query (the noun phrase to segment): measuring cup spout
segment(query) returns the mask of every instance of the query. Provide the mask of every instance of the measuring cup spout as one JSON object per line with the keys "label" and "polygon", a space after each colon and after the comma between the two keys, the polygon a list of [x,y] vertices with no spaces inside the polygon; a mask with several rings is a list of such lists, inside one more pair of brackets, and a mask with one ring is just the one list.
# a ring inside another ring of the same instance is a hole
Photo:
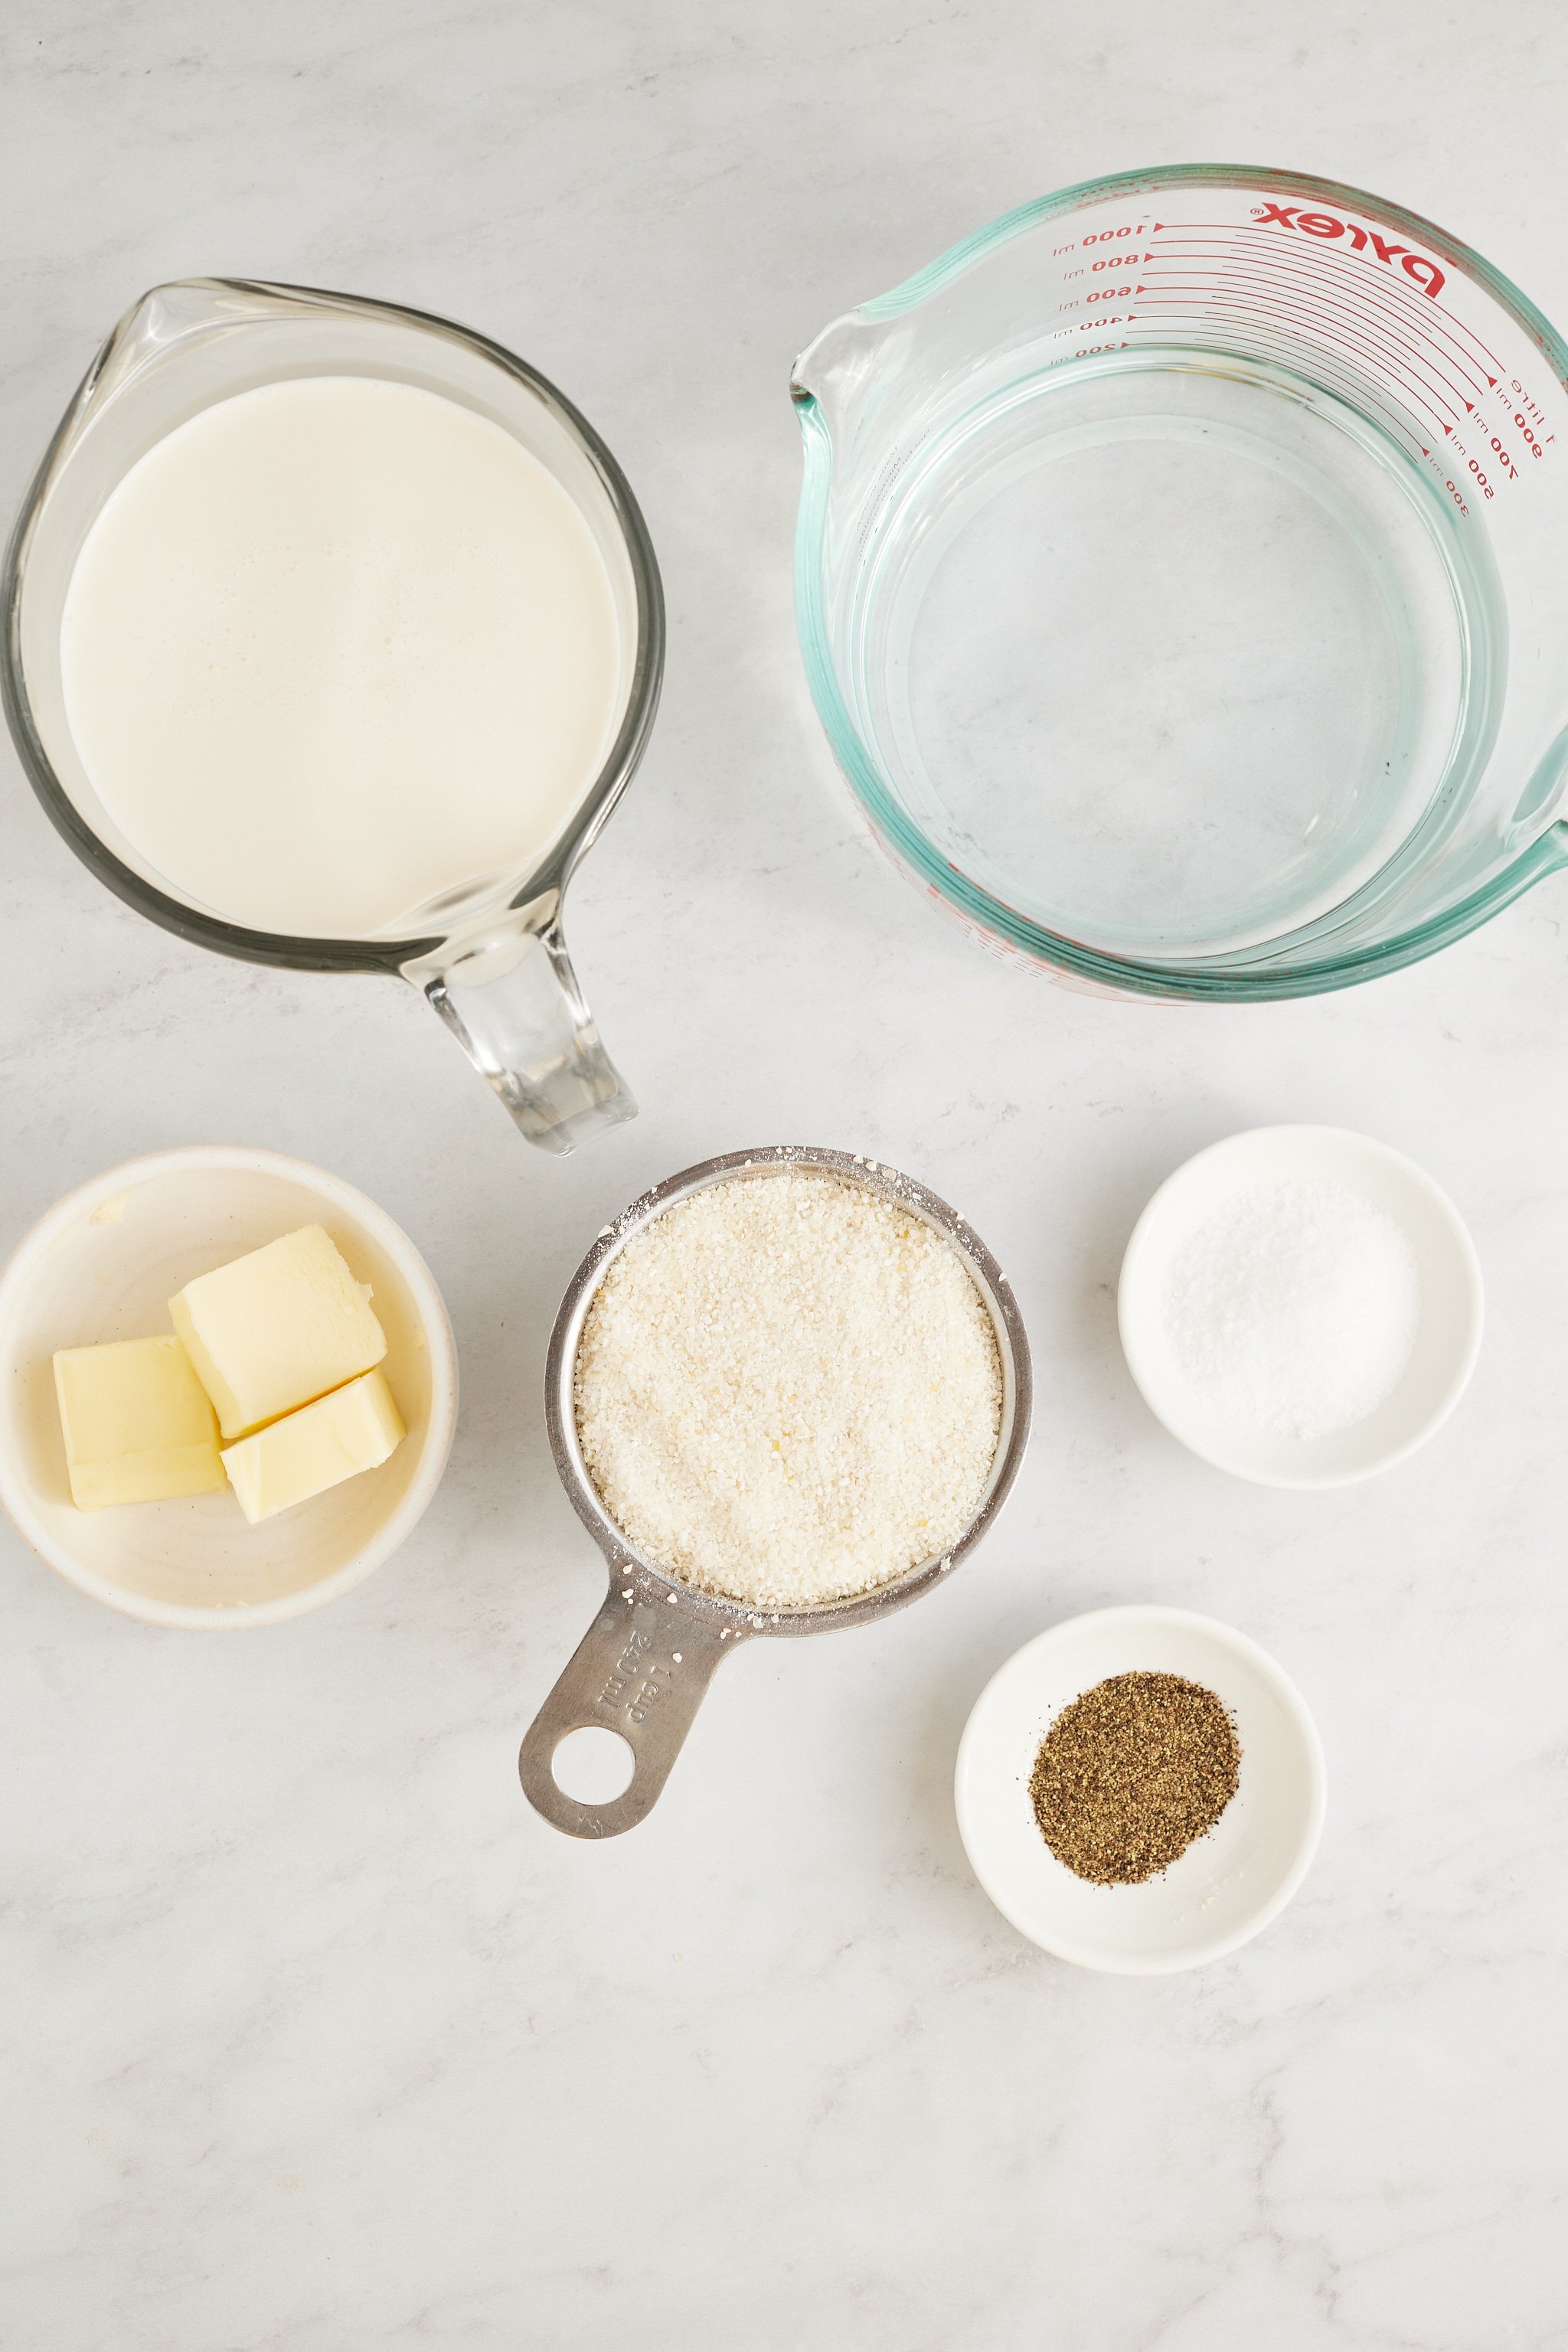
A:
{"label": "measuring cup spout", "polygon": [[831,433],[836,436],[853,425],[861,400],[886,384],[897,358],[897,343],[907,336],[901,321],[871,320],[859,311],[851,311],[830,322],[797,358],[791,372],[790,389],[795,404],[814,403]]}
{"label": "measuring cup spout", "polygon": [[561,1155],[637,1114],[636,1101],[610,1061],[576,980],[560,926],[560,892],[551,890],[541,899],[403,967],[405,976],[423,991],[530,1142]]}

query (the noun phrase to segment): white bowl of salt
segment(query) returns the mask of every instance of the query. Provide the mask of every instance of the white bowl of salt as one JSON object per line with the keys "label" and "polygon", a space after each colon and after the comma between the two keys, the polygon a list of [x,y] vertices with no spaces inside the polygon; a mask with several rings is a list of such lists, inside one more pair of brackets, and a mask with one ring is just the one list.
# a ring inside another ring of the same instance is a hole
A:
{"label": "white bowl of salt", "polygon": [[1242,1132],[1211,1147],[1180,1167],[1157,1191],[1136,1224],[1124,1257],[1119,1288],[1119,1327],[1129,1368],[1147,1403],[1169,1431],[1200,1457],[1234,1475],[1268,1486],[1306,1489],[1348,1484],[1398,1463],[1436,1432],[1465,1391],[1479,1349],[1483,1306],[1481,1272],[1470,1236],[1450,1200],[1417,1165],[1385,1145],[1345,1129],[1293,1124]]}

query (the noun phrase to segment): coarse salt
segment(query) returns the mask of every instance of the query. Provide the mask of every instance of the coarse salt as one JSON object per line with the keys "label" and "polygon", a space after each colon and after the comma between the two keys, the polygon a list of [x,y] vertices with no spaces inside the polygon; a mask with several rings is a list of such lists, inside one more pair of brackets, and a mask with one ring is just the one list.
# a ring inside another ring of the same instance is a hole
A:
{"label": "coarse salt", "polygon": [[977,1511],[998,1443],[1002,1406],[1002,1372],[989,1311],[956,1250],[920,1217],[858,1184],[813,1171],[787,1169],[726,1180],[659,1213],[613,1261],[585,1318],[574,1373],[577,1427],[586,1465],[610,1517],[644,1556],[691,1585],[769,1611],[799,1608],[873,1590],[953,1547]]}
{"label": "coarse salt", "polygon": [[1293,1180],[1254,1186],[1222,1204],[1191,1236],[1171,1265],[1163,1304],[1167,1338],[1178,1367],[1206,1403],[1236,1424],[1309,1441],[1363,1421],[1388,1399],[1409,1364],[1421,1317],[1421,1281],[1416,1254],[1406,1232],[1393,1217],[1342,1183]]}

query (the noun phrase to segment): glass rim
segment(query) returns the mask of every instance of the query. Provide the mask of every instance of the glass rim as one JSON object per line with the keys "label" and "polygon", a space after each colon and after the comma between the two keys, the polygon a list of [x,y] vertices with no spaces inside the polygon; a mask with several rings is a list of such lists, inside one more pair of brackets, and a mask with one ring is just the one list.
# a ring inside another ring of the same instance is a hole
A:
{"label": "glass rim", "polygon": [[935,293],[995,247],[1062,212],[1089,202],[1123,194],[1151,193],[1163,186],[1200,185],[1292,188],[1309,191],[1352,211],[1369,212],[1415,235],[1459,269],[1478,278],[1541,347],[1562,384],[1568,390],[1568,342],[1515,283],[1482,256],[1423,215],[1355,185],[1279,166],[1195,163],[1137,169],[1078,183],[1009,210],[955,244],[886,293],[855,307],[859,315],[871,320],[895,317]]}
{"label": "glass rim", "polygon": [[24,772],[56,829],[100,881],[135,911],[188,941],[241,961],[303,970],[394,972],[446,944],[447,931],[395,940],[297,936],[249,928],[186,904],[127,866],[99,836],[63,788],[35,724],[21,654],[21,615],[28,546],[62,455],[129,325],[156,295],[183,289],[218,289],[401,322],[476,352],[538,399],[581,449],[603,487],[625,544],[636,595],[637,637],[626,707],[617,733],[565,832],[494,911],[497,919],[564,887],[632,777],[646,750],[661,689],[666,635],[662,584],[651,538],[627,478],[601,436],[552,380],[492,338],[437,313],[337,290],[258,278],[206,276],[161,281],[132,304],[98,351],[73,395],[23,499],[0,569],[0,697]]}

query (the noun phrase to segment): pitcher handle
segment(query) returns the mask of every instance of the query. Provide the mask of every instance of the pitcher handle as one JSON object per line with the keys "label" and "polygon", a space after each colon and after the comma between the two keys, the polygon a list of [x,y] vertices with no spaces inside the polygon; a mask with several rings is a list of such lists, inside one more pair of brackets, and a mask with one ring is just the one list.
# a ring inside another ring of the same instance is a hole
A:
{"label": "pitcher handle", "polygon": [[576,980],[561,929],[558,892],[544,906],[515,910],[478,934],[471,932],[404,968],[405,977],[421,988],[531,1143],[561,1155],[637,1115],[637,1103],[608,1057]]}

